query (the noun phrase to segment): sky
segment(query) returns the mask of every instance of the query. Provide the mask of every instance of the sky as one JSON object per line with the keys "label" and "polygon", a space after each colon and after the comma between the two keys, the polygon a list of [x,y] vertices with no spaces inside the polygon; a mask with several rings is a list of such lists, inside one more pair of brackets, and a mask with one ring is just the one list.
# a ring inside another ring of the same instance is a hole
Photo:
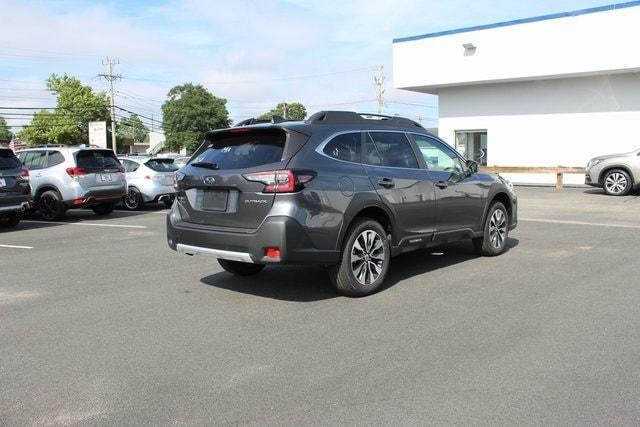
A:
{"label": "sky", "polygon": [[[374,73],[377,66],[384,66],[385,77],[384,114],[397,114],[421,121],[425,127],[437,127],[437,97],[393,89],[392,40],[396,38],[611,4],[612,0],[538,0],[533,2],[517,0],[398,0],[392,1],[356,0],[307,1],[303,0],[260,1],[174,0],[103,1],[55,0],[30,1],[0,0],[3,35],[0,39],[0,107],[52,107],[56,100],[45,90],[44,81],[51,73],[74,75],[98,91],[106,90],[108,84],[95,76],[106,71],[102,63],[106,56],[120,60],[114,71],[123,77],[116,82],[116,105],[145,117],[145,123],[151,125],[151,118],[161,122],[161,106],[170,87],[188,82],[202,84],[215,95],[226,99],[231,118],[236,121],[262,114],[280,102],[302,102],[310,113],[321,110],[340,109],[368,112],[376,112]],[[0,109],[10,125],[27,125],[30,117],[8,113],[12,110]]]}

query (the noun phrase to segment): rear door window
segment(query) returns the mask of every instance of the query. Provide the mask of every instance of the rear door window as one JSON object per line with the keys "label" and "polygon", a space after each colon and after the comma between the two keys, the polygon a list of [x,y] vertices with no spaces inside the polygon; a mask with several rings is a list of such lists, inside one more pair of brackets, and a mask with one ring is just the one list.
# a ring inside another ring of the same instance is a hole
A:
{"label": "rear door window", "polygon": [[286,138],[286,134],[282,131],[266,130],[254,130],[244,133],[229,133],[210,142],[208,147],[198,154],[194,158],[189,164],[206,163],[214,165],[218,169],[245,169],[272,163],[280,162],[283,156]]}
{"label": "rear door window", "polygon": [[0,170],[17,169],[21,168],[21,163],[11,150],[6,150],[0,149]]}
{"label": "rear door window", "polygon": [[359,133],[348,133],[339,135],[335,137],[325,145],[323,152],[330,157],[340,160],[353,162],[357,163],[361,163],[361,134]]}
{"label": "rear door window", "polygon": [[119,161],[111,150],[81,150],[76,153],[76,160],[77,166],[87,169],[101,170],[106,169],[118,169],[120,165]]}
{"label": "rear door window", "polygon": [[174,164],[174,159],[151,159],[145,163],[146,166],[153,170],[157,172],[173,172],[179,170],[178,166]]}
{"label": "rear door window", "polygon": [[46,167],[47,156],[47,152],[43,150],[42,151],[38,150],[39,151],[31,151],[27,152],[25,156],[24,165],[30,170],[37,170],[42,169]]}
{"label": "rear door window", "polygon": [[404,133],[396,132],[370,132],[367,136],[365,161],[369,164],[379,166],[418,169],[419,165],[417,159],[408,139]]}
{"label": "rear door window", "polygon": [[48,160],[47,167],[50,167],[64,163],[65,159],[62,153],[58,151],[50,151],[48,154]]}
{"label": "rear door window", "polygon": [[122,159],[121,162],[123,165],[125,169],[125,171],[129,173],[134,172],[139,168],[139,164],[136,162],[130,160]]}

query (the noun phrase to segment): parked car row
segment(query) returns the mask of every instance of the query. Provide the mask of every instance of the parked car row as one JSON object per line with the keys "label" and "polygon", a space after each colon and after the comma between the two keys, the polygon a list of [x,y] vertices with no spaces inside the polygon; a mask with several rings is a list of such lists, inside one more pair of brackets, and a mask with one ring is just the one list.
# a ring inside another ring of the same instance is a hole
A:
{"label": "parked car row", "polygon": [[20,161],[10,149],[0,148],[0,228],[11,228],[16,226],[20,221],[22,211],[30,207],[31,195],[31,188],[29,182],[29,171],[23,167]]}
{"label": "parked car row", "polygon": [[173,202],[175,193],[173,186],[174,174],[178,167],[171,158],[132,156],[123,156],[119,158],[109,149],[80,146],[43,146],[21,150],[14,154],[11,149],[0,149],[0,227],[13,227],[19,223],[21,213],[30,208],[37,209],[45,220],[61,220],[69,209],[90,208],[98,215],[108,215],[120,203],[129,210],[141,209],[148,202],[163,202],[168,208]]}

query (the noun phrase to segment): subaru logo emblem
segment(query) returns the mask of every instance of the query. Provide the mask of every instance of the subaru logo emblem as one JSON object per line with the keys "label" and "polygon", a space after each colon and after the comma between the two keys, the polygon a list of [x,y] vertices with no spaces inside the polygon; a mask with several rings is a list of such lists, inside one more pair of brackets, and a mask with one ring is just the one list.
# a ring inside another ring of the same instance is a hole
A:
{"label": "subaru logo emblem", "polygon": [[215,178],[212,176],[207,176],[203,178],[203,180],[204,184],[209,185],[211,185],[215,183]]}

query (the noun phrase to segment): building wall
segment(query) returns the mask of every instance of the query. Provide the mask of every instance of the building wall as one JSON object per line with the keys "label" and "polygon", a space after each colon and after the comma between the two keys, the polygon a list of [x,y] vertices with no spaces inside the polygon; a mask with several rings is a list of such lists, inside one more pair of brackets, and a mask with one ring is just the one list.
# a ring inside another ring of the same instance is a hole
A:
{"label": "building wall", "polygon": [[[640,36],[640,7],[624,7],[595,13],[574,13],[569,16],[555,19],[533,18],[517,25],[497,26],[486,26],[480,30],[458,32],[454,31],[427,36],[394,40],[393,48],[394,62],[394,87],[429,93],[437,93],[444,87],[470,84],[551,78],[609,73],[615,71],[640,71],[640,57],[637,53]],[[476,45],[476,50],[466,50],[462,44]]]}
{"label": "building wall", "polygon": [[[597,155],[630,151],[640,147],[640,135],[636,129],[640,119],[640,73],[588,77],[467,86],[441,89],[439,99],[440,105],[439,136],[455,147],[455,131],[472,130],[487,130],[488,145],[487,164],[494,166],[584,166],[589,159]],[[509,177],[516,183],[555,183],[555,176],[514,174]],[[583,182],[583,175],[565,177],[568,184],[579,184]]]}

